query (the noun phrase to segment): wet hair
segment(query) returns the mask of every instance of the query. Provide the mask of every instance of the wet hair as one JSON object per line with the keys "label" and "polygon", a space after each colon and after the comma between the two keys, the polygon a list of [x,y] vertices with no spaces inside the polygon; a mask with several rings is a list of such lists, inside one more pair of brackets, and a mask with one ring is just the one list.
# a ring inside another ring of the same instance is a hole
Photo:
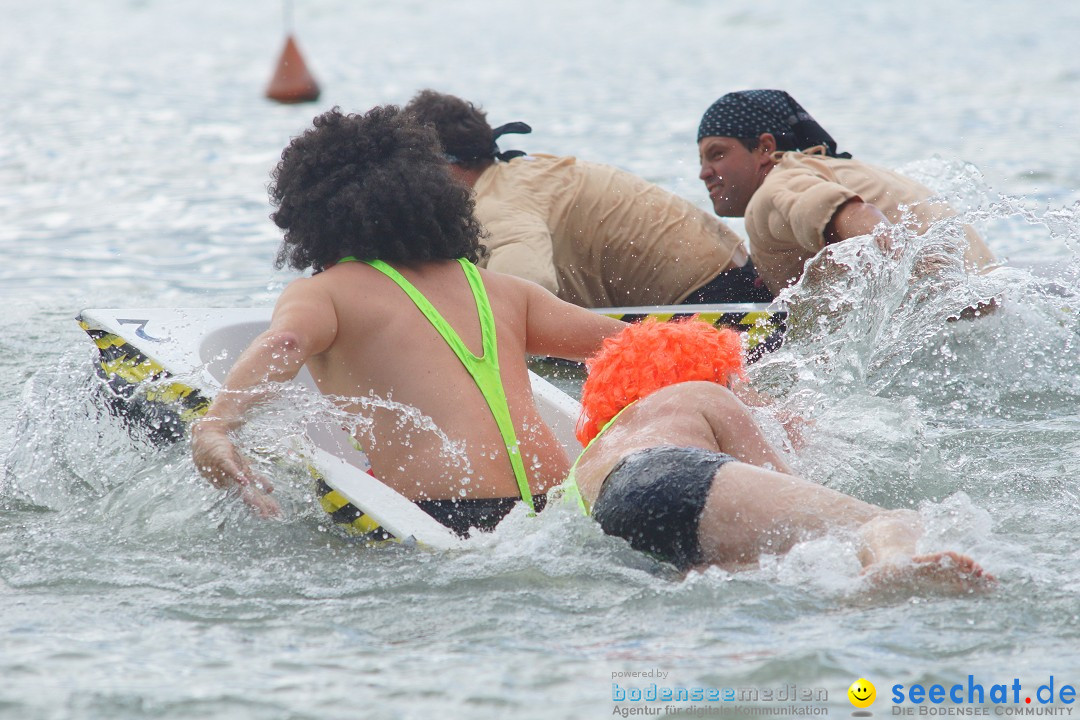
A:
{"label": "wet hair", "polygon": [[756,151],[760,144],[760,136],[758,137],[734,138],[740,143],[750,152]]}
{"label": "wet hair", "polygon": [[363,114],[344,114],[336,107],[314,119],[313,126],[288,144],[272,174],[269,196],[277,209],[270,217],[285,232],[275,265],[320,271],[347,256],[405,264],[463,257],[475,263],[486,253],[480,243],[482,227],[474,217],[471,190],[452,178],[436,134],[394,105],[376,107]]}
{"label": "wet hair", "polygon": [[422,124],[433,126],[450,161],[466,169],[472,169],[486,165],[492,160],[496,152],[494,131],[486,119],[486,113],[472,103],[458,97],[428,89],[417,93],[405,107],[406,112],[413,114]]}
{"label": "wet hair", "polygon": [[581,402],[582,410],[576,428],[577,439],[584,445],[591,441],[608,422],[623,409],[632,403],[670,385],[690,381],[709,381],[727,385],[733,377],[742,377],[744,364],[741,337],[729,328],[717,328],[695,316],[686,320],[663,322],[650,319],[629,326],[604,341],[599,352],[587,360],[588,376],[583,386]]}

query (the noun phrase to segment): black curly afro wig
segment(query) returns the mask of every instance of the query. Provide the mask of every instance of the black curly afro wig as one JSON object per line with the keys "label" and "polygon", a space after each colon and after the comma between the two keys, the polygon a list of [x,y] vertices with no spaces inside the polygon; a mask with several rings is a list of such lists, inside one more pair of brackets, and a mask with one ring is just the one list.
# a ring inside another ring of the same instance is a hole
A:
{"label": "black curly afro wig", "polygon": [[303,271],[310,267],[318,272],[349,255],[361,260],[377,259],[405,265],[436,260],[464,258],[476,263],[485,252],[480,242],[482,227],[474,218],[471,191],[452,177],[434,129],[423,125],[396,106],[380,106],[361,114],[343,114],[337,107],[315,118],[313,128],[294,138],[284,150],[268,192],[277,210],[270,217],[285,233],[276,264]]}

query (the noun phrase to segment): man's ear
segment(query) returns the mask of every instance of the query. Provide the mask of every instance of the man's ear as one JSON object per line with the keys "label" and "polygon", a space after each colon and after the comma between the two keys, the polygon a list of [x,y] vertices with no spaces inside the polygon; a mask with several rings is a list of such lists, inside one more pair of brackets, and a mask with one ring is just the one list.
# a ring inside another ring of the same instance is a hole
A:
{"label": "man's ear", "polygon": [[763,155],[768,158],[777,151],[777,145],[775,136],[770,133],[762,133],[758,139],[758,149],[762,151]]}

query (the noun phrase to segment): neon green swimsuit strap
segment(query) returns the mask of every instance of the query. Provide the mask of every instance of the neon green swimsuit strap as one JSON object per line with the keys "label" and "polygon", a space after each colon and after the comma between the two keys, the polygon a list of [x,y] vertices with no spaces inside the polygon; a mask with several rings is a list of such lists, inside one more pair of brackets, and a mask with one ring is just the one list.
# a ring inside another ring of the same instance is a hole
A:
{"label": "neon green swimsuit strap", "polygon": [[[459,259],[471,289],[478,311],[482,333],[483,355],[479,357],[473,354],[449,324],[426,298],[394,268],[380,260],[362,261],[386,275],[403,289],[452,349],[479,388],[495,420],[507,450],[521,497],[530,510],[536,511],[499,370],[495,322],[478,269],[466,259]],[[357,261],[352,257],[346,257],[340,262]]]}
{"label": "neon green swimsuit strap", "polygon": [[603,426],[584,448],[575,460],[570,469],[566,478],[559,488],[562,492],[562,497],[568,501],[576,503],[586,516],[591,514],[591,508],[582,495],[576,480],[576,471],[578,464],[585,453],[597,440],[619,417],[624,411],[635,403],[631,402],[620,410],[609,420]]}

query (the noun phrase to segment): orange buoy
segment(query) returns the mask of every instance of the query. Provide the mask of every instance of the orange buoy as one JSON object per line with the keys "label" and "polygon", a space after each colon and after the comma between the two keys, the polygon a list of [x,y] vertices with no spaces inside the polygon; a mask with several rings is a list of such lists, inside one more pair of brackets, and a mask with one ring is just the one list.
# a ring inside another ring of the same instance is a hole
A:
{"label": "orange buoy", "polygon": [[292,35],[288,34],[273,77],[266,91],[266,97],[282,103],[295,103],[316,101],[320,94],[320,87],[308,70]]}

